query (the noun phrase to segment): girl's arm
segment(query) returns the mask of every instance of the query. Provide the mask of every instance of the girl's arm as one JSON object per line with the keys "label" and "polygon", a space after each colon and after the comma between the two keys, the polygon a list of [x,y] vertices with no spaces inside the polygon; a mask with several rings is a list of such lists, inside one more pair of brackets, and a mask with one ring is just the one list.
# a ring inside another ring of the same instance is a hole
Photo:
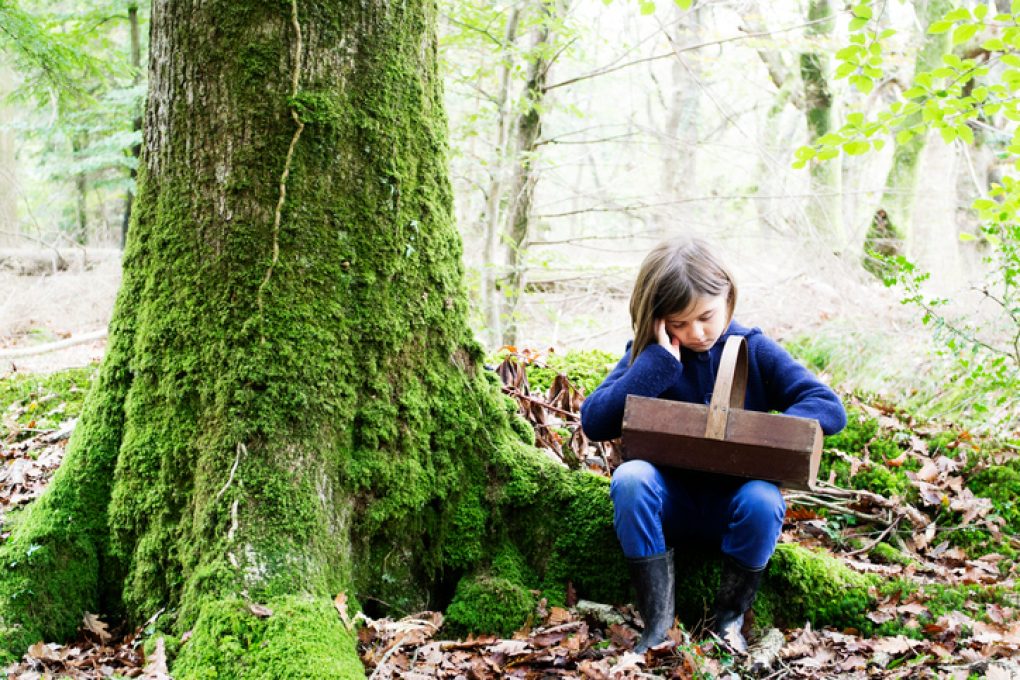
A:
{"label": "girl's arm", "polygon": [[594,441],[608,440],[621,436],[623,412],[627,395],[631,394],[648,397],[658,397],[679,379],[682,373],[682,365],[667,349],[657,344],[648,345],[630,366],[630,343],[627,351],[607,378],[586,398],[581,407],[581,423],[584,434]]}
{"label": "girl's arm", "polygon": [[823,383],[776,342],[763,335],[756,335],[754,349],[770,407],[788,415],[816,419],[825,435],[836,434],[846,426],[847,418],[842,402],[832,389]]}

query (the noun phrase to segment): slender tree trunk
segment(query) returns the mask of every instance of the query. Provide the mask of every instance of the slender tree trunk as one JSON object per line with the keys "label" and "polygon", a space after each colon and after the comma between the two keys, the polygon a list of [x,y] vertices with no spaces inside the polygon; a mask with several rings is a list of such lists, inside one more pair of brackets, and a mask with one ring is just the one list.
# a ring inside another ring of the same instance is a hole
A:
{"label": "slender tree trunk", "polygon": [[[816,195],[809,200],[806,211],[811,231],[837,252],[842,252],[846,245],[842,213],[841,184],[841,167],[839,163],[829,162],[817,162],[811,165],[812,190]],[[809,144],[813,144],[818,139],[833,129],[834,103],[828,80],[830,75],[829,58],[820,46],[816,51],[804,52],[800,57],[800,71],[804,89],[804,102]],[[822,40],[833,32],[834,16],[830,0],[809,0],[808,20],[831,19],[809,26],[806,30],[807,37]]]}
{"label": "slender tree trunk", "polygon": [[520,6],[516,3],[511,9],[507,20],[502,53],[497,101],[496,137],[486,204],[484,228],[484,247],[485,257],[482,266],[482,304],[485,311],[487,342],[494,348],[503,338],[502,294],[496,283],[505,258],[501,248],[505,200],[503,188],[508,170],[509,145],[510,131],[514,118],[510,110],[510,96],[514,66],[512,53],[516,42],[520,16]]}
{"label": "slender tree trunk", "polygon": [[[881,274],[883,268],[868,253],[876,252],[888,255],[902,251],[902,244],[913,237],[913,212],[918,190],[919,164],[928,135],[922,132],[901,143],[896,143],[891,166],[887,176],[878,214],[873,221],[864,241],[864,264],[869,270]],[[914,74],[929,71],[941,65],[943,57],[950,48],[949,33],[929,34],[927,30],[930,24],[944,15],[952,6],[951,0],[918,0],[915,5],[922,36],[922,47],[915,58]],[[906,122],[911,127],[921,121],[921,114],[917,113]]]}
{"label": "slender tree trunk", "polygon": [[17,213],[17,165],[15,135],[8,127],[13,121],[13,108],[6,102],[6,98],[13,88],[14,76],[10,69],[0,61],[0,244],[17,245],[20,231]]}
{"label": "slender tree trunk", "polygon": [[[141,83],[141,45],[138,12],[138,3],[132,2],[128,8],[128,14],[130,34],[130,44],[131,64],[134,72],[132,83],[136,86]],[[137,180],[137,169],[131,168],[130,173],[131,185],[126,192],[123,219],[121,231],[121,248],[125,247],[130,224],[131,215],[134,199],[134,186]],[[140,114],[133,119],[132,128],[136,133],[142,130],[142,119]],[[141,144],[137,144],[132,147],[131,154],[136,161],[140,160]]]}
{"label": "slender tree trunk", "polygon": [[[76,201],[75,218],[75,231],[72,238],[78,243],[84,245],[88,243],[88,206],[87,197],[89,185],[87,175],[83,170],[74,174],[74,181]],[[72,139],[72,149],[74,157],[77,161],[80,155],[87,146],[87,138],[85,133],[75,135]]]}
{"label": "slender tree trunk", "polygon": [[532,47],[533,56],[529,62],[523,98],[523,109],[516,122],[516,139],[512,158],[514,164],[507,194],[506,226],[502,244],[505,255],[506,273],[496,285],[499,289],[500,315],[503,324],[502,343],[510,345],[516,344],[520,319],[518,305],[524,290],[527,248],[532,229],[531,216],[535,187],[538,177],[536,166],[538,141],[542,130],[542,111],[545,101],[545,87],[548,70],[551,64],[549,49],[552,35],[550,24],[557,7],[554,3],[542,1],[541,6],[543,18],[536,30]]}
{"label": "slender tree trunk", "polygon": [[[669,90],[666,97],[666,117],[662,132],[664,153],[660,188],[663,203],[698,195],[697,182],[697,157],[698,153],[701,88],[699,81],[702,72],[701,61],[695,56],[678,53],[671,63]],[[673,4],[674,34],[671,43],[679,49],[701,42],[703,8],[684,10]],[[685,226],[686,208],[671,206],[655,215],[657,237],[666,238]]]}

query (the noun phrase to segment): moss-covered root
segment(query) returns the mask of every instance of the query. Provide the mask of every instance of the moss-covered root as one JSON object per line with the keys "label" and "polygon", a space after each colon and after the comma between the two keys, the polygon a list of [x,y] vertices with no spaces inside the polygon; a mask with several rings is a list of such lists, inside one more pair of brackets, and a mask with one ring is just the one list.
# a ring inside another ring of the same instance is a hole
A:
{"label": "moss-covered root", "polygon": [[852,571],[835,557],[794,544],[780,544],[771,561],[762,595],[755,607],[761,621],[779,624],[800,625],[808,621],[817,626],[830,626],[868,631],[874,626],[866,617],[876,601],[871,590],[879,583],[879,579]]}
{"label": "moss-covered root", "polygon": [[210,601],[203,606],[192,634],[172,666],[172,676],[178,680],[199,680],[233,678],[248,680],[308,679],[325,680],[364,679],[365,672],[356,651],[356,633],[345,627],[331,602],[324,598],[288,595],[274,598],[257,608],[237,598]]}
{"label": "moss-covered root", "polygon": [[98,570],[96,551],[84,534],[68,530],[73,518],[66,513],[54,512],[44,500],[34,504],[21,514],[12,535],[0,550],[0,667],[20,657],[29,646],[39,640],[67,637],[73,634],[86,609],[96,610]]}

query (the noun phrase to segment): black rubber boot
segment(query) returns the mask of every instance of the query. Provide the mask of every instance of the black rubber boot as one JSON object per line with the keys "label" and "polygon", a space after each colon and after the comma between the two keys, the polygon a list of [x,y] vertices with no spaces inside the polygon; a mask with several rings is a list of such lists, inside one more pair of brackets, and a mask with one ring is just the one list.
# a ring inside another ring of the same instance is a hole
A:
{"label": "black rubber boot", "polygon": [[636,605],[644,622],[644,631],[633,652],[640,653],[667,640],[667,633],[674,623],[675,591],[675,573],[673,555],[673,549],[664,553],[642,558],[628,558],[632,583],[637,595]]}
{"label": "black rubber boot", "polygon": [[725,643],[738,653],[747,653],[747,643],[741,631],[744,621],[745,612],[749,610],[753,604],[764,572],[764,567],[754,571],[745,568],[729,557],[724,557],[720,585],[715,602],[711,630]]}

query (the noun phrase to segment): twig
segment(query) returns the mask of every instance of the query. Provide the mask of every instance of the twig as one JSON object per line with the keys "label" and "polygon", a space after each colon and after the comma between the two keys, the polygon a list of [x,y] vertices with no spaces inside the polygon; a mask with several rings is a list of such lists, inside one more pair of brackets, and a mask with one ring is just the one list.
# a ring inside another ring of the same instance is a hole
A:
{"label": "twig", "polygon": [[771,31],[743,34],[683,47],[669,52],[639,59],[615,66],[601,69],[579,76],[546,86],[543,90],[544,92],[588,79],[608,74],[632,66],[676,56],[677,52],[693,51],[701,48],[723,44],[736,41],[768,36],[791,31],[810,26],[829,20],[829,18],[824,18],[797,25]]}
{"label": "twig", "polygon": [[897,527],[902,519],[902,514],[892,522],[872,541],[863,547],[853,551],[843,553],[843,555],[848,557],[857,555],[863,553],[869,552],[885,538],[890,533]]}
{"label": "twig", "polygon": [[8,349],[0,350],[0,359],[6,359],[41,354],[59,350],[69,347],[99,340],[107,336],[107,330],[103,329],[63,340],[38,346]]}
{"label": "twig", "polygon": [[579,420],[579,416],[573,413],[553,406],[541,400],[522,393],[514,388],[508,386],[504,386],[503,391],[513,397],[526,400],[539,405],[546,409],[575,421]]}

